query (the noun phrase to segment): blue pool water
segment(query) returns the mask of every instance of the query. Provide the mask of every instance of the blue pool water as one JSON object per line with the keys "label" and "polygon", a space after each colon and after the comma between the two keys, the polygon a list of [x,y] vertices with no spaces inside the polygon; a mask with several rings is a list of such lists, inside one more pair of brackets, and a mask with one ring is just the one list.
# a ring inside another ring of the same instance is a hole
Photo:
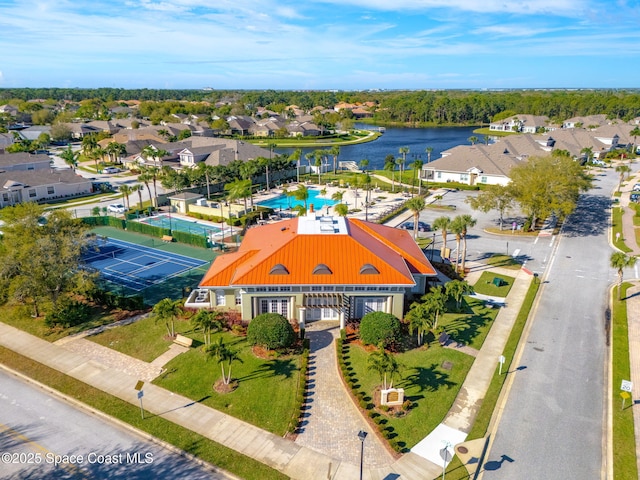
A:
{"label": "blue pool water", "polygon": [[216,234],[220,232],[220,228],[210,224],[201,224],[201,223],[184,220],[173,216],[169,217],[168,215],[160,215],[141,220],[141,221],[148,224],[159,227],[186,232],[194,234],[210,236],[212,234]]}
{"label": "blue pool water", "polygon": [[[304,201],[299,201],[292,197],[281,194],[281,195],[265,201],[258,202],[258,205],[274,209],[275,210],[285,210],[300,205],[304,205]],[[320,197],[320,190],[314,189],[308,189],[309,197],[307,201],[307,205],[313,204],[316,211],[317,211],[326,206],[332,206],[336,204],[336,201],[328,198]]]}

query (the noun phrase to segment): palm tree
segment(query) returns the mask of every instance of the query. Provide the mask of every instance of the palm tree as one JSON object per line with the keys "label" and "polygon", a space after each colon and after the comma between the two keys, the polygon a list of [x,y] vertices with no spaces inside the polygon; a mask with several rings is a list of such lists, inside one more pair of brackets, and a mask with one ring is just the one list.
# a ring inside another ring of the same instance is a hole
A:
{"label": "palm tree", "polygon": [[402,190],[403,184],[403,172],[404,162],[405,162],[404,158],[397,158],[395,161],[399,168],[399,181],[400,187]]}
{"label": "palm tree", "polygon": [[441,256],[444,257],[447,249],[447,235],[449,228],[450,230],[451,221],[450,217],[442,216],[438,218],[433,222],[433,229],[437,231],[437,230],[441,230],[443,241],[443,246],[441,252]]}
{"label": "palm tree", "polygon": [[631,170],[631,168],[627,165],[620,165],[616,166],[615,171],[619,173],[619,180],[617,190],[619,194],[621,187],[623,181],[625,177]]}
{"label": "palm tree", "polygon": [[340,153],[340,146],[336,145],[334,145],[329,149],[329,153],[333,156],[333,171],[334,175],[337,173],[338,157]]}
{"label": "palm tree", "polygon": [[215,312],[204,310],[200,310],[190,319],[195,329],[201,330],[203,334],[203,342],[205,346],[211,344],[211,335],[212,331],[220,331],[223,327],[223,323],[221,318],[222,314],[219,312]]}
{"label": "palm tree", "polygon": [[623,272],[624,268],[628,267],[632,267],[635,265],[637,258],[633,256],[629,256],[622,252],[615,252],[610,256],[610,261],[611,267],[617,270],[618,280],[618,300],[621,300],[621,287],[623,279]]}
{"label": "palm tree", "polygon": [[81,145],[82,153],[89,158],[89,154],[99,147],[95,135],[90,134],[88,135],[84,135],[82,139]]}
{"label": "palm tree", "polygon": [[296,180],[299,184],[300,178],[300,162],[302,151],[300,148],[296,148],[293,152],[289,157],[290,162],[291,161],[296,162]]}
{"label": "palm tree", "polygon": [[133,184],[131,187],[131,192],[133,193],[137,192],[139,197],[139,210],[142,210],[143,201],[142,200],[142,192],[144,188],[141,184]]}
{"label": "palm tree", "polygon": [[423,337],[424,333],[435,328],[435,320],[436,316],[432,306],[424,302],[415,302],[410,307],[410,309],[407,313],[406,318],[409,322],[409,331],[412,335],[414,330],[417,330],[417,345],[421,346],[423,342]]}
{"label": "palm tree", "polygon": [[580,150],[580,154],[584,154],[586,163],[590,163],[594,156],[593,152],[593,148],[591,147],[585,147]]}
{"label": "palm tree", "polygon": [[465,271],[465,264],[467,249],[467,237],[468,229],[474,226],[478,221],[470,216],[472,215],[465,214],[460,216],[462,225],[463,225],[462,236],[463,245],[462,254],[461,267],[463,274]]}
{"label": "palm tree", "polygon": [[365,172],[366,172],[366,168],[369,164],[369,160],[367,159],[362,159],[359,163],[359,165],[362,171]]}
{"label": "palm tree", "polygon": [[110,142],[105,149],[110,159],[113,154],[113,163],[117,163],[121,155],[126,155],[126,145],[116,142]]}
{"label": "palm tree", "polygon": [[416,175],[418,178],[418,195],[422,195],[422,178],[419,173],[422,169],[422,165],[424,165],[422,161],[423,160],[417,160],[413,162],[413,180],[411,184],[412,190],[415,188],[416,184]]}
{"label": "palm tree", "polygon": [[465,294],[469,294],[473,293],[473,287],[465,281],[457,280],[453,280],[446,283],[445,288],[445,294],[454,298],[456,302],[456,308],[460,310],[462,299]]}
{"label": "palm tree", "polygon": [[[320,186],[321,182],[322,161],[322,156],[323,155],[319,154],[314,157],[315,158],[314,165],[317,169],[318,177],[318,183]],[[319,152],[319,149],[318,151],[315,152]]]}
{"label": "palm tree", "polygon": [[334,206],[334,209],[336,213],[340,216],[346,216],[348,213],[348,207],[347,205],[343,203],[339,203]]}
{"label": "palm tree", "polygon": [[394,356],[386,351],[381,345],[378,350],[370,354],[367,361],[369,370],[373,370],[377,372],[383,382],[383,389],[387,391],[387,375],[391,376],[391,382],[388,388],[392,388],[393,382],[393,375],[399,371],[400,366]]}
{"label": "palm tree", "polygon": [[450,231],[455,234],[456,240],[456,248],[455,261],[454,263],[455,267],[455,271],[458,272],[458,268],[460,253],[460,248],[462,233],[465,227],[464,222],[461,216],[457,216],[452,220],[450,227]]}
{"label": "palm tree", "polygon": [[309,197],[309,193],[308,188],[304,185],[298,185],[297,189],[292,192],[293,197],[297,200],[300,201],[304,202],[304,212],[306,212],[308,207],[307,202]]}
{"label": "palm tree", "polygon": [[151,175],[145,170],[143,170],[141,174],[138,175],[138,181],[142,182],[146,186],[149,196],[149,198],[153,206],[153,196],[151,192],[150,183],[151,183],[153,179]]}
{"label": "palm tree", "polygon": [[[222,337],[220,337],[217,343],[207,346],[206,352],[209,357],[214,357],[221,366],[223,382],[226,386],[231,382],[231,366],[234,361],[238,361],[242,363],[237,351],[231,349],[224,344]],[[225,362],[227,363],[228,369],[228,375],[225,375]]]}
{"label": "palm tree", "polygon": [[70,166],[73,170],[75,172],[78,165],[79,151],[74,152],[69,144],[66,150],[59,154],[60,158],[64,160],[66,164]]}
{"label": "palm tree", "polygon": [[414,224],[413,234],[414,240],[418,238],[418,225],[420,212],[425,208],[426,204],[424,198],[417,196],[408,200],[405,204],[406,207],[413,212],[413,216]]}
{"label": "palm tree", "polygon": [[439,285],[432,288],[430,292],[422,297],[423,302],[427,303],[433,310],[435,314],[435,319],[433,329],[437,328],[438,320],[440,314],[445,308],[447,297],[442,286]]}
{"label": "palm tree", "polygon": [[332,194],[331,199],[337,201],[335,202],[341,203],[345,192],[342,190],[337,190]]}
{"label": "palm tree", "polygon": [[245,215],[248,210],[247,199],[251,194],[251,179],[240,180],[242,179],[236,179],[235,181],[225,184],[224,188],[228,193],[230,201],[233,201],[239,199],[243,199],[244,204]]}
{"label": "palm tree", "polygon": [[425,149],[425,151],[427,154],[427,163],[430,163],[431,161],[431,156],[434,149],[433,147],[429,146]]}
{"label": "palm tree", "polygon": [[400,168],[400,177],[402,180],[403,167],[406,163],[406,157],[410,150],[408,146],[404,146],[399,148],[399,152],[402,156],[402,160],[403,161],[399,162]]}
{"label": "palm tree", "polygon": [[119,190],[123,197],[126,201],[125,201],[127,209],[130,209],[130,205],[129,196],[132,192],[132,187],[126,184],[122,184],[119,189]]}
{"label": "palm tree", "polygon": [[395,166],[396,168],[395,157],[390,154],[385,157],[384,170],[389,171],[391,172],[392,180],[392,193],[396,192],[395,191]]}
{"label": "palm tree", "polygon": [[472,136],[468,138],[469,142],[473,145],[478,142],[478,137],[476,136]]}
{"label": "palm tree", "polygon": [[167,329],[168,336],[175,337],[175,319],[179,316],[182,311],[182,300],[173,300],[169,298],[165,298],[161,300],[153,307],[152,312],[156,320],[164,322]]}

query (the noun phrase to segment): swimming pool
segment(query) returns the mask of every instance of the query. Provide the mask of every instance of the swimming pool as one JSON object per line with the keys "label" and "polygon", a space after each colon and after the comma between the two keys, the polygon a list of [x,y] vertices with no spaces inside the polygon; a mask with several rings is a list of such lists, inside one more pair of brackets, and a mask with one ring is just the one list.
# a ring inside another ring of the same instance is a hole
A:
{"label": "swimming pool", "polygon": [[209,223],[201,223],[194,221],[185,220],[174,216],[164,215],[153,216],[139,221],[147,224],[159,227],[200,235],[205,235],[208,237],[219,234],[221,232],[221,228]]}
{"label": "swimming pool", "polygon": [[[296,200],[294,197],[281,194],[280,195],[271,199],[259,202],[258,205],[274,209],[275,210],[284,210],[292,208],[298,205],[304,205],[303,201]],[[313,204],[315,210],[319,210],[324,207],[328,206],[332,206],[336,204],[336,201],[328,198],[320,197],[320,190],[314,189],[308,189],[309,196],[307,201],[307,205]]]}

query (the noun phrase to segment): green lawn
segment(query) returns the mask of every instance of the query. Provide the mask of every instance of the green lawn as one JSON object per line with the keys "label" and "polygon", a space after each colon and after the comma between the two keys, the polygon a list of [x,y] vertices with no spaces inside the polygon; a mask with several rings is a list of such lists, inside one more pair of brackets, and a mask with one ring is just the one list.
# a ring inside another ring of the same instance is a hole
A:
{"label": "green lawn", "polygon": [[[155,321],[154,317],[150,316],[131,324],[107,330],[98,334],[86,338],[97,343],[146,362],[150,362],[168,350],[172,340],[167,339],[167,331],[164,323]],[[187,334],[197,339],[189,322],[177,320],[174,325],[176,333]]]}
{"label": "green lawn", "polygon": [[221,334],[225,343],[238,350],[242,363],[233,363],[231,376],[239,381],[239,387],[231,393],[219,394],[212,389],[212,385],[221,377],[221,370],[215,359],[208,359],[200,348],[193,348],[189,351],[180,355],[166,365],[167,372],[156,379],[153,383],[180,394],[278,435],[284,435],[296,407],[296,398],[297,385],[300,380],[300,355],[278,357],[268,360],[257,358],[252,352],[244,337],[237,337],[228,333],[212,335],[212,342],[216,342]]}
{"label": "green lawn", "polygon": [[495,267],[499,267],[516,270],[520,269],[523,266],[518,261],[511,256],[507,255],[498,254],[494,254],[487,259],[486,263],[491,266]]}
{"label": "green lawn", "polygon": [[[110,311],[99,307],[93,308],[91,315],[84,324],[68,328],[50,328],[45,325],[43,316],[36,318],[32,318],[33,309],[33,305],[23,305],[10,303],[0,307],[0,317],[4,323],[12,326],[50,342],[54,342],[59,339],[67,336],[102,325],[111,323],[116,320],[116,313]],[[41,314],[49,310],[50,306],[46,304],[39,306],[41,310]]]}
{"label": "green lawn", "polygon": [[[483,301],[468,297],[464,297],[460,313],[454,310],[454,303],[448,303],[448,312],[441,315],[439,321],[438,326],[443,327],[453,340],[469,346],[476,349],[480,349],[488,333],[499,310],[497,309],[486,307]],[[433,344],[437,344],[436,339]]]}
{"label": "green lawn", "polygon": [[[410,448],[425,437],[441,422],[451,406],[473,362],[474,358],[456,350],[443,348],[438,345],[427,348],[414,349],[397,355],[397,359],[403,366],[393,386],[405,389],[405,397],[418,405],[403,418],[387,418],[387,427],[391,427],[397,435],[396,439],[404,448]],[[345,358],[353,367],[360,385],[359,389],[372,397],[375,388],[381,385],[381,379],[377,373],[367,368],[368,353],[359,345],[350,344]],[[451,369],[443,367],[444,362],[451,362]]]}
{"label": "green lawn", "polygon": [[143,421],[138,405],[132,405],[30,359],[0,346],[0,363],[1,363],[62,393],[133,426],[138,429],[192,454],[205,461],[227,470],[242,478],[249,480],[282,480],[288,478],[279,472],[253,459],[166,420],[160,416],[147,416]]}
{"label": "green lawn", "polygon": [[[475,292],[475,293],[492,296],[501,297],[506,297],[508,294],[516,278],[510,276],[493,274],[493,273],[484,271],[473,287]],[[493,283],[495,278],[498,278],[502,280],[504,284],[499,287]]]}
{"label": "green lawn", "polygon": [[638,241],[635,239],[625,239],[622,230],[622,207],[613,207],[612,210],[612,237],[614,244],[614,246],[623,252],[627,253],[633,250],[627,246],[625,242],[628,241]]}
{"label": "green lawn", "polygon": [[[613,346],[612,367],[612,387],[614,391],[612,406],[613,428],[613,462],[614,478],[617,480],[638,479],[633,412],[633,399],[626,399],[626,408],[622,410],[622,399],[619,395],[622,379],[630,380],[630,368],[628,334],[628,321],[625,300],[617,301],[617,286],[613,292],[613,310],[611,336]],[[631,285],[625,282],[622,286],[622,297],[626,297],[626,291]]]}

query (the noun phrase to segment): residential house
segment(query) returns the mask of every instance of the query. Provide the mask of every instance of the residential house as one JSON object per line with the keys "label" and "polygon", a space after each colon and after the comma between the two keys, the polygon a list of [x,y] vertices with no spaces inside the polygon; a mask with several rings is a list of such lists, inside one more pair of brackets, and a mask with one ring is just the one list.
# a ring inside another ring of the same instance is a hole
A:
{"label": "residential house", "polygon": [[302,323],[315,320],[339,320],[342,328],[348,320],[361,318],[370,311],[384,311],[403,318],[405,304],[414,295],[425,294],[428,279],[435,278],[436,272],[408,231],[345,217],[324,216],[311,207],[307,215],[249,229],[237,252],[220,255],[216,258],[196,289],[191,294],[184,305],[195,308],[221,308],[239,311],[243,320],[249,321],[257,315],[270,312],[282,314],[286,319]]}
{"label": "residential house", "polygon": [[17,116],[18,112],[19,111],[17,107],[7,104],[5,104],[0,106],[0,114],[6,114],[14,117]]}
{"label": "residential house", "polygon": [[529,155],[517,152],[511,152],[505,144],[496,143],[489,145],[478,144],[471,146],[458,146],[442,153],[442,157],[424,165],[421,178],[427,182],[431,181],[439,183],[446,182],[456,182],[470,185],[483,184],[491,185],[496,184],[505,185],[510,181],[509,172],[514,166],[524,163]]}
{"label": "residential house", "polygon": [[44,154],[32,154],[21,152],[10,154],[0,154],[0,207],[17,204],[22,202],[31,201],[35,202],[87,194],[92,191],[92,181],[76,174],[71,170],[51,170],[49,156]]}
{"label": "residential house", "polygon": [[496,122],[491,122],[489,128],[493,131],[501,131],[523,133],[536,133],[542,129],[546,130],[549,122],[548,116],[539,116],[524,114],[518,114]]}
{"label": "residential house", "polygon": [[606,125],[610,123],[605,114],[599,114],[597,115],[583,116],[575,117],[565,120],[562,124],[562,128],[566,129],[575,128],[580,128],[591,129],[596,128],[600,126]]}

